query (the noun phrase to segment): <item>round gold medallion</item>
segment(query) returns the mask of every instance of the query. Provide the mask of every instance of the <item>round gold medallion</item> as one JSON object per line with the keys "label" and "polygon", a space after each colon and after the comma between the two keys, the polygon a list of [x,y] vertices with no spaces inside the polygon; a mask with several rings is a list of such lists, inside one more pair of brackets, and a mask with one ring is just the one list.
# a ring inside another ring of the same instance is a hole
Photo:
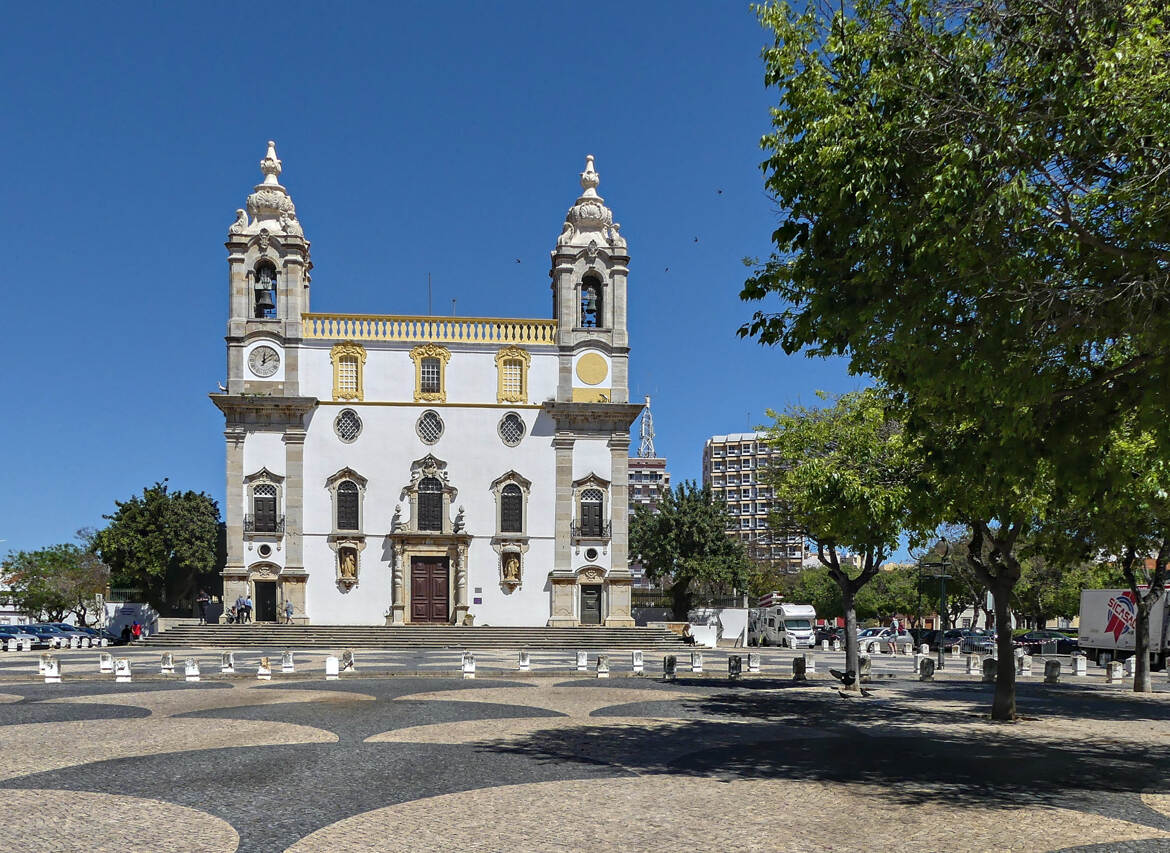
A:
{"label": "round gold medallion", "polygon": [[576,376],[584,383],[590,385],[599,385],[608,377],[609,369],[606,360],[599,353],[591,352],[582,356],[578,361],[576,367]]}

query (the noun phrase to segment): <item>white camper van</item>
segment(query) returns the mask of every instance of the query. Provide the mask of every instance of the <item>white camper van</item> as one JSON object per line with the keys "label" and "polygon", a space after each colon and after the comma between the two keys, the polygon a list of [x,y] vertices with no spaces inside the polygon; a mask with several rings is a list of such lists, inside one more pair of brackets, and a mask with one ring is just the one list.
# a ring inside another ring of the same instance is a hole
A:
{"label": "white camper van", "polygon": [[[1096,589],[1081,591],[1078,645],[1092,660],[1103,663],[1109,660],[1120,660],[1132,656],[1135,646],[1136,603],[1132,592],[1127,589]],[[1167,605],[1168,589],[1149,612],[1149,649],[1152,669],[1163,669],[1170,654],[1170,609]]]}
{"label": "white camper van", "polygon": [[812,648],[814,644],[815,623],[816,615],[813,605],[799,604],[776,604],[753,609],[749,615],[749,645],[774,646],[792,648]]}

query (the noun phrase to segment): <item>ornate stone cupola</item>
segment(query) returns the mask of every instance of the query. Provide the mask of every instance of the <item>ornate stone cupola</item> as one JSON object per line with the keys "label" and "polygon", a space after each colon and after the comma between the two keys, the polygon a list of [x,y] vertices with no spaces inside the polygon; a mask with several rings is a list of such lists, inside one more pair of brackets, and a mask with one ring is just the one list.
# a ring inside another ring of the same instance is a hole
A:
{"label": "ornate stone cupola", "polygon": [[[301,314],[309,311],[310,247],[288,191],[278,180],[283,168],[273,141],[268,141],[266,154],[259,164],[264,179],[247,198],[246,209],[236,210],[236,221],[230,225],[226,246],[229,252],[230,316],[228,332],[228,393],[243,393],[256,381],[283,382],[285,393],[296,393],[297,366],[291,356],[281,371],[268,377],[264,373],[273,365],[279,365],[284,345],[299,341],[301,334]],[[258,371],[248,372],[245,357],[255,347],[258,337],[269,337],[271,345],[261,356]]]}
{"label": "ornate stone cupola", "polygon": [[552,256],[551,278],[561,355],[557,399],[566,402],[628,402],[627,360],[628,348],[626,293],[629,257],[626,243],[611,211],[597,191],[600,181],[592,155],[587,155],[584,171],[580,175],[581,194],[569,210]]}

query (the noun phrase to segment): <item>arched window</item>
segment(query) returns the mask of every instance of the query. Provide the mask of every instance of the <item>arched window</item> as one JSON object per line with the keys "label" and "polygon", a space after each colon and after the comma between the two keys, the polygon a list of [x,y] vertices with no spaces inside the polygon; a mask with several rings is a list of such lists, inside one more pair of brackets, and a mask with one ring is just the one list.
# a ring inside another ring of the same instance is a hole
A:
{"label": "arched window", "polygon": [[277,315],[276,305],[277,279],[275,266],[269,262],[262,262],[255,268],[254,286],[254,316],[258,319],[274,319]]}
{"label": "arched window", "polygon": [[602,513],[604,496],[599,489],[586,489],[581,496],[581,535],[598,537],[602,535]]}
{"label": "arched window", "polygon": [[345,480],[337,485],[337,530],[356,531],[360,529],[359,522],[359,488],[353,481]]}
{"label": "arched window", "polygon": [[523,522],[523,494],[519,486],[515,484],[507,484],[501,491],[501,523],[500,527],[502,533],[523,533],[524,529]]}
{"label": "arched window", "polygon": [[253,487],[253,505],[254,527],[255,532],[277,532],[277,490],[275,485],[269,484],[258,484]]}
{"label": "arched window", "polygon": [[418,530],[423,531],[443,532],[442,520],[443,496],[442,485],[438,479],[433,477],[425,477],[419,482],[418,491]]}
{"label": "arched window", "polygon": [[363,368],[366,358],[366,350],[360,345],[353,342],[345,342],[332,347],[330,356],[332,361],[334,382],[333,395],[335,400],[363,400]]}
{"label": "arched window", "polygon": [[580,327],[585,328],[595,328],[603,325],[603,312],[602,289],[600,280],[594,276],[588,276],[582,281],[581,290],[581,314]]}

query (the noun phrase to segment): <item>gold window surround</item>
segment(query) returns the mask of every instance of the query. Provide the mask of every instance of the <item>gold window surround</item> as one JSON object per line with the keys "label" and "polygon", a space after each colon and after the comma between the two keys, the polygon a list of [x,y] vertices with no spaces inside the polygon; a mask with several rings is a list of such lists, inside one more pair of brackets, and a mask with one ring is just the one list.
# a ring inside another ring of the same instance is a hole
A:
{"label": "gold window surround", "polygon": [[[366,350],[359,344],[352,342],[345,342],[332,347],[330,356],[333,367],[333,399],[338,400],[356,400],[361,402],[364,398],[363,379]],[[345,364],[352,364],[355,369],[355,386],[351,388],[344,387],[343,376]]]}
{"label": "gold window surround", "polygon": [[[514,346],[500,348],[495,357],[498,378],[497,403],[526,403],[528,398],[528,375],[531,359],[530,354],[522,348]],[[510,363],[514,366],[518,364],[519,374],[519,388],[506,388],[506,377],[507,369]]]}
{"label": "gold window surround", "polygon": [[[445,375],[445,368],[451,356],[450,349],[434,344],[425,344],[414,347],[410,352],[410,356],[415,366],[414,402],[446,402],[446,393],[447,385]],[[422,363],[425,358],[436,358],[439,363],[439,390],[435,392],[426,392],[422,390]]]}

